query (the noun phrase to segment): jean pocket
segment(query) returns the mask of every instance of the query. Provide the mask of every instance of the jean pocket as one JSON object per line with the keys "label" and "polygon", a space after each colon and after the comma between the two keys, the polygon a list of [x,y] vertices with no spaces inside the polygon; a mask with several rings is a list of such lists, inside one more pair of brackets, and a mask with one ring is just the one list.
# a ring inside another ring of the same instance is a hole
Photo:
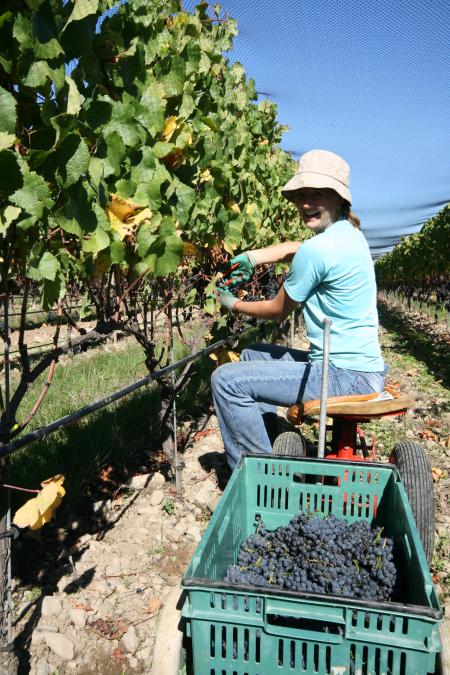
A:
{"label": "jean pocket", "polygon": [[359,375],[356,380],[353,387],[352,393],[356,394],[377,393],[383,391],[384,385],[384,378],[383,374],[379,373],[366,373],[363,375]]}
{"label": "jean pocket", "polygon": [[345,369],[336,369],[336,373],[333,373],[334,387],[336,391],[335,395],[340,396],[347,396],[352,394],[359,378],[357,374],[353,372],[346,371]]}

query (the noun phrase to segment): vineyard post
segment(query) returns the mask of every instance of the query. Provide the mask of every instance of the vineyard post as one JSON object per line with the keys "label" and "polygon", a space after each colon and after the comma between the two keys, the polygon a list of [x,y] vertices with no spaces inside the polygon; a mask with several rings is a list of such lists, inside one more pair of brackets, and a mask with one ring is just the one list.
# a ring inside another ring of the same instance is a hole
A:
{"label": "vineyard post", "polygon": [[[181,496],[182,490],[182,470],[179,462],[177,440],[177,419],[176,396],[173,396],[172,410],[173,420],[173,433],[175,474],[176,491],[177,495]],[[172,364],[175,362],[174,351],[173,324],[171,306],[169,309],[169,315],[171,324],[170,359]],[[171,375],[172,387],[175,388],[176,382],[175,371],[172,371]]]}
{"label": "vineyard post", "polygon": [[[0,662],[2,666],[6,665],[9,655],[12,651],[12,607],[11,584],[11,538],[7,536],[11,528],[10,497],[10,492],[0,487],[0,534],[5,534],[0,539],[0,596],[2,604],[1,611],[1,638],[0,651],[2,658]],[[5,425],[8,426],[10,410],[10,392],[9,329],[9,294],[6,286],[3,303],[3,311],[4,324],[3,328],[4,342],[4,415]],[[0,462],[0,486],[8,482],[9,458],[3,458]]]}

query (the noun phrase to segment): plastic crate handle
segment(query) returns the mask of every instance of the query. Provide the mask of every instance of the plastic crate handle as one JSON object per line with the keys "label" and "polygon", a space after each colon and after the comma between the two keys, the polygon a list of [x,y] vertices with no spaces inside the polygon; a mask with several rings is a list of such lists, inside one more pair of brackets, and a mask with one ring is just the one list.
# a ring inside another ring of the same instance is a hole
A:
{"label": "plastic crate handle", "polygon": [[266,599],[264,611],[264,621],[266,633],[297,639],[309,639],[330,644],[342,644],[346,637],[346,623],[343,610],[326,606],[320,607],[300,601],[289,603],[270,599]]}

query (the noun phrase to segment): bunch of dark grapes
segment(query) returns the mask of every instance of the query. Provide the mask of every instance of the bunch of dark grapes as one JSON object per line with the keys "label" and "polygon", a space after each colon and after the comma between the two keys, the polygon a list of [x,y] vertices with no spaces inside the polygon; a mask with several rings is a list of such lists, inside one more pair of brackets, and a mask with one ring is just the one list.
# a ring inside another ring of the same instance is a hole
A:
{"label": "bunch of dark grapes", "polygon": [[357,521],[350,523],[333,515],[323,518],[300,513],[285,527],[279,527],[272,532],[260,526],[257,533],[248,537],[241,545],[236,565],[229,566],[225,580],[232,583],[247,584],[263,587],[280,587],[285,589],[388,602],[393,592],[397,576],[393,553],[393,541],[382,536],[382,527],[373,528],[365,521]]}
{"label": "bunch of dark grapes", "polygon": [[239,291],[243,289],[245,292],[241,297],[246,301],[271,300],[277,295],[283,280],[282,275],[276,275],[273,266],[268,266],[262,273],[254,274],[250,280],[237,282],[231,285],[227,284],[230,277],[226,276],[217,283],[218,288],[229,288],[234,293],[239,295]]}

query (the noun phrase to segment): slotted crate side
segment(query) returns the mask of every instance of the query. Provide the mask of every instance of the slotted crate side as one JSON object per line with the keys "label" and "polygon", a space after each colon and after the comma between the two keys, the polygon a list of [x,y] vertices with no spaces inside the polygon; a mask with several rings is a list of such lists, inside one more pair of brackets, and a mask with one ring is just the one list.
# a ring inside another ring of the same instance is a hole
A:
{"label": "slotted crate side", "polygon": [[395,543],[398,565],[404,578],[403,590],[405,603],[415,605],[423,605],[438,608],[439,602],[432,581],[422,544],[416,528],[413,516],[404,487],[401,481],[397,481],[393,489],[389,490],[384,498],[380,500],[375,524],[383,526],[386,536],[393,539]]}
{"label": "slotted crate side", "polygon": [[[325,515],[334,514],[339,517],[344,517],[349,522],[362,519],[372,521],[376,512],[378,504],[387,484],[394,479],[394,472],[388,467],[376,467],[369,465],[355,467],[327,460],[327,464],[313,460],[273,459],[253,459],[255,461],[246,465],[246,471],[253,469],[252,480],[248,482],[248,498],[249,508],[260,515],[268,529],[287,524],[292,517],[300,512],[310,511]],[[324,475],[328,481],[325,485],[319,482]]]}
{"label": "slotted crate side", "polygon": [[229,565],[235,563],[240,543],[245,539],[252,530],[248,520],[248,493],[246,480],[237,480],[239,474],[233,474],[220,500],[185,573],[185,579],[194,577],[220,580],[224,578]]}
{"label": "slotted crate side", "polygon": [[435,654],[422,653],[404,649],[396,646],[384,647],[348,642],[335,644],[283,637],[275,637],[254,626],[245,626],[215,622],[199,621],[192,624],[192,640],[198,646],[194,651],[194,675],[265,675],[302,673],[302,675],[349,675],[357,673],[361,675],[425,675],[435,672]]}
{"label": "slotted crate side", "polygon": [[399,647],[420,652],[433,653],[439,652],[438,621],[431,617],[400,610],[398,605],[392,607],[387,604],[369,607],[354,604],[351,600],[334,602],[332,596],[316,598],[273,592],[269,595],[263,587],[254,593],[235,590],[224,590],[190,587],[188,601],[184,608],[184,615],[190,620],[204,620],[259,628],[268,634],[313,640],[317,642],[338,643],[344,640],[367,645],[382,645],[386,647]]}

